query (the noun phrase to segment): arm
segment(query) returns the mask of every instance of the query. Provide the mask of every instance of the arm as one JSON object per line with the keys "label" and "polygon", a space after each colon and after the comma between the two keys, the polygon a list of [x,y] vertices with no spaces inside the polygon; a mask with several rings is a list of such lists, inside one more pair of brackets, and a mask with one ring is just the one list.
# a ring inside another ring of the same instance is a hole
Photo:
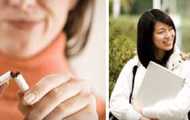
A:
{"label": "arm", "polygon": [[101,97],[97,95],[95,95],[96,99],[96,110],[98,114],[99,120],[106,120],[106,107],[105,100]]}
{"label": "arm", "polygon": [[131,104],[129,104],[129,96],[131,89],[132,73],[132,69],[134,65],[135,65],[134,60],[130,60],[125,66],[122,70],[120,74],[111,96],[110,103],[110,109],[114,116],[118,118],[118,119],[125,120],[139,120],[141,116],[141,114],[136,111],[135,110]]}

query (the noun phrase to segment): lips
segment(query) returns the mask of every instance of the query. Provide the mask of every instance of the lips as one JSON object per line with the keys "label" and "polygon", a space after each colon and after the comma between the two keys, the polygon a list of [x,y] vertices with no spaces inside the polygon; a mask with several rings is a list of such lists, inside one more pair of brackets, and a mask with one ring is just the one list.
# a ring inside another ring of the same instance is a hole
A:
{"label": "lips", "polygon": [[7,23],[13,27],[21,30],[29,30],[33,28],[39,24],[43,22],[41,21],[33,21],[19,20],[8,20]]}
{"label": "lips", "polygon": [[163,41],[163,43],[167,46],[173,45],[172,44],[172,40],[168,40],[170,41]]}

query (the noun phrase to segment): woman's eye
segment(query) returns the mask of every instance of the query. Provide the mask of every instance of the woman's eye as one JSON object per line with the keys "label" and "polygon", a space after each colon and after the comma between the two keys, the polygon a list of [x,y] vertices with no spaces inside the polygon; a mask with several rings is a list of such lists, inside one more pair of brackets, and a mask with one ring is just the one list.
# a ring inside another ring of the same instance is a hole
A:
{"label": "woman's eye", "polygon": [[158,31],[158,34],[163,34],[165,32],[163,31]]}

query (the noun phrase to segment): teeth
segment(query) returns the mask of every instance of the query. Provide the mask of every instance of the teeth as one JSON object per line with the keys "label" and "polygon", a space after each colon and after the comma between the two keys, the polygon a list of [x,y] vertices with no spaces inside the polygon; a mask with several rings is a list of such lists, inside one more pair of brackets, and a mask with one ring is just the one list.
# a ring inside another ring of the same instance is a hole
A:
{"label": "teeth", "polygon": [[172,43],[172,41],[164,41],[162,42],[166,45],[171,45]]}

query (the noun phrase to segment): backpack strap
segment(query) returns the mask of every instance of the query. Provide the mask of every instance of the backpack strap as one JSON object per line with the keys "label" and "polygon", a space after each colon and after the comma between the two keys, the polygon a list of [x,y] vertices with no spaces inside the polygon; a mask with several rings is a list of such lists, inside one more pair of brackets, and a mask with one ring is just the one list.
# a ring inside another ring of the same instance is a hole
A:
{"label": "backpack strap", "polygon": [[135,77],[138,66],[139,65],[135,65],[133,68],[132,73],[133,71],[132,83],[132,87],[129,98],[129,102],[131,105],[133,93],[134,89]]}

